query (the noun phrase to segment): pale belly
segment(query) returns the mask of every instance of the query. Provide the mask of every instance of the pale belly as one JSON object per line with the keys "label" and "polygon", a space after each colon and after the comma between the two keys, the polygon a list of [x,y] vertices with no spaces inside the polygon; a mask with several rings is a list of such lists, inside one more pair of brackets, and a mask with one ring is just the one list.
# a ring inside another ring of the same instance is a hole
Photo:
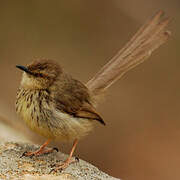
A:
{"label": "pale belly", "polygon": [[[88,134],[93,128],[93,121],[91,120],[86,119],[82,118],[76,118],[72,116],[65,113],[60,112],[53,108],[53,106],[49,103],[47,101],[45,97],[37,91],[38,92],[34,91],[25,92],[25,90],[20,90],[17,97],[16,107],[16,111],[20,116],[26,123],[30,128],[30,129],[43,136],[49,139],[54,139],[62,141],[72,141],[75,139],[79,139]],[[28,97],[27,95],[28,92]]]}

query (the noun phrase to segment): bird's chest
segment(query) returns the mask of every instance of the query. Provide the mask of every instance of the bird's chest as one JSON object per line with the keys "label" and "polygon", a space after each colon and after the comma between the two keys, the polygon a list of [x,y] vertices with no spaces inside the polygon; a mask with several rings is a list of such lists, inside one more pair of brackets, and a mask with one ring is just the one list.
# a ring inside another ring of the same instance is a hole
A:
{"label": "bird's chest", "polygon": [[41,102],[40,102],[41,100],[38,94],[38,91],[36,91],[20,89],[21,90],[18,90],[16,102],[16,111],[23,119],[27,123],[29,123],[29,121],[33,121],[35,124],[35,118],[36,120],[39,113],[39,112],[42,107],[40,107]]}
{"label": "bird's chest", "polygon": [[38,133],[43,135],[45,133],[41,132],[45,129],[47,129],[47,127],[45,127],[47,124],[47,120],[48,114],[47,114],[49,107],[49,103],[47,98],[47,94],[44,93],[44,92],[36,90],[28,90],[20,89],[17,94],[16,107],[16,111],[20,116],[26,123],[30,128]]}

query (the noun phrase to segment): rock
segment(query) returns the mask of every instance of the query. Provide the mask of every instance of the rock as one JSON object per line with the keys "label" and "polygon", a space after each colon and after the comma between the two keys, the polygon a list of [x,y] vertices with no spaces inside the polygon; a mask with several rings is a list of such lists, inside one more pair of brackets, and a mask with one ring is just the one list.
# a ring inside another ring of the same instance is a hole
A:
{"label": "rock", "polygon": [[66,169],[62,172],[50,173],[51,168],[52,170],[52,165],[62,162],[68,156],[60,152],[53,152],[53,153],[30,158],[31,157],[20,157],[26,151],[33,151],[39,148],[39,146],[33,145],[26,143],[21,143],[7,142],[0,144],[0,179],[4,179],[6,180],[10,179],[25,180],[61,180],[94,180],[107,180],[117,180],[117,178],[114,178],[101,171],[96,167],[80,159],[79,161],[72,164]]}

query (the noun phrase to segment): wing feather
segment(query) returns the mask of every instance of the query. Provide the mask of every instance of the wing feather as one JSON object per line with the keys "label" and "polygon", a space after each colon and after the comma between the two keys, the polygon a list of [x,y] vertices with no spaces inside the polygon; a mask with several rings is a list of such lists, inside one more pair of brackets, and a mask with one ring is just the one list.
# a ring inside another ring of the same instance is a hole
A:
{"label": "wing feather", "polygon": [[[70,82],[65,84],[64,83],[63,89],[61,86],[61,88],[54,96],[54,101],[56,108],[62,112],[68,113],[69,114],[75,117],[89,119],[96,120],[105,125],[105,123],[101,117],[96,111],[92,104],[91,105],[90,95],[89,95],[87,87],[84,85],[79,81],[74,79],[70,79]],[[71,85],[71,86],[68,85],[72,84]]]}

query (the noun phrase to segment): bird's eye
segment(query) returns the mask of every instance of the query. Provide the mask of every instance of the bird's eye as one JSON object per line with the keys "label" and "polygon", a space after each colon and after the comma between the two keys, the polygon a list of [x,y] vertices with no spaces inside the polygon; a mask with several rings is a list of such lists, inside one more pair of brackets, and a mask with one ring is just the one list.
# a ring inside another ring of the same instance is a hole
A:
{"label": "bird's eye", "polygon": [[43,74],[41,73],[38,74],[39,77],[43,77]]}
{"label": "bird's eye", "polygon": [[34,73],[34,76],[37,77],[43,77],[45,76],[41,73]]}

